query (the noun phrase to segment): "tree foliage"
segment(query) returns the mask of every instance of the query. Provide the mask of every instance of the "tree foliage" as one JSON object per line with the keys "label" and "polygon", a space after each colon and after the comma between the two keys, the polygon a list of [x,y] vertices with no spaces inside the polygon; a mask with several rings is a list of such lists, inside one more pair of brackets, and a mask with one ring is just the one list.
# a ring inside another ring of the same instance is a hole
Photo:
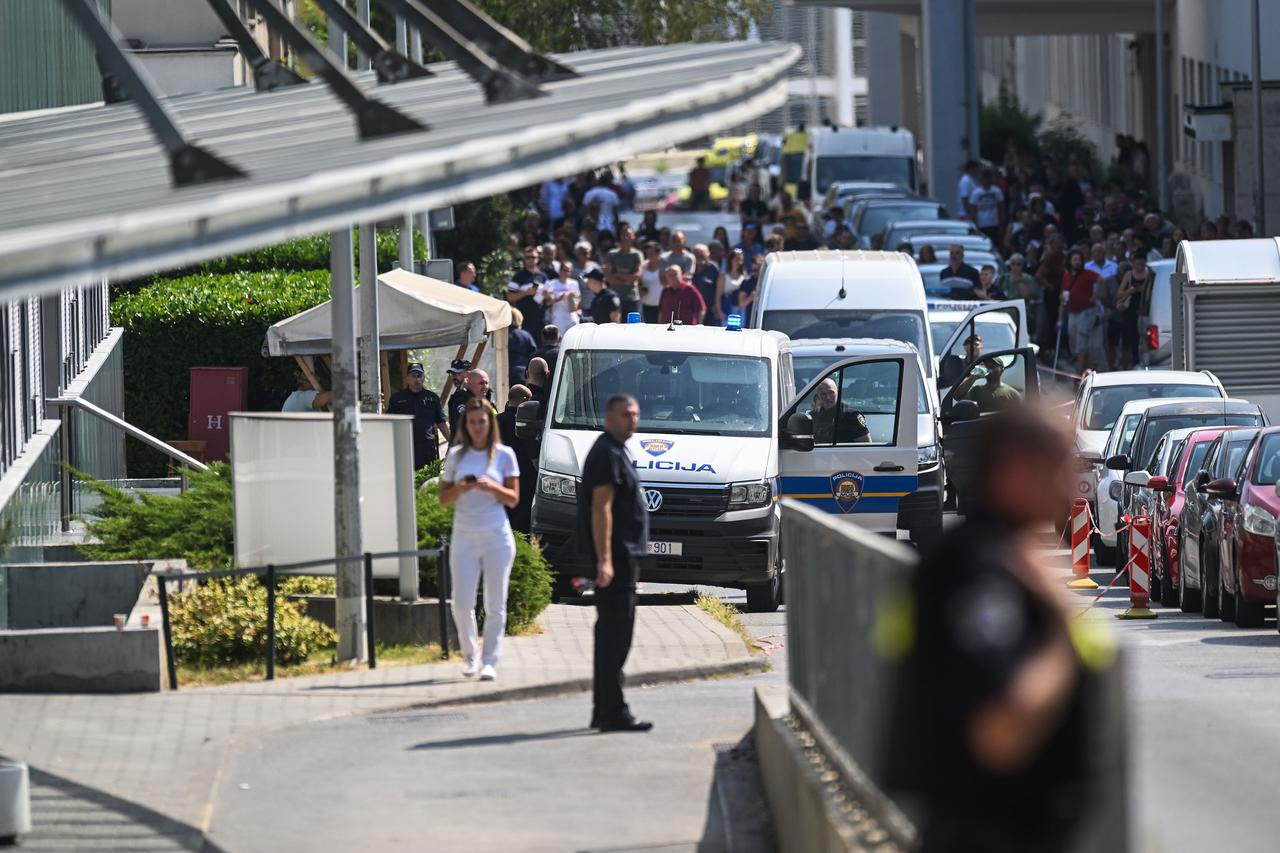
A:
{"label": "tree foliage", "polygon": [[1004,158],[1009,139],[1015,140],[1019,150],[1035,154],[1040,150],[1038,137],[1043,119],[1041,114],[1031,112],[1024,107],[1006,83],[1002,82],[996,98],[982,103],[979,110],[980,154],[982,158],[993,163],[1000,164]]}

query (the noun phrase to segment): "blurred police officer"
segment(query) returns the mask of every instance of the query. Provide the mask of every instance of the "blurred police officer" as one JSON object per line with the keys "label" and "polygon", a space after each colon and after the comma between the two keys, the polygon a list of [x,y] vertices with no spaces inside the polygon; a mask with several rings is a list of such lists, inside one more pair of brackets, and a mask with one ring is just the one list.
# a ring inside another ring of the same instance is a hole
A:
{"label": "blurred police officer", "polygon": [[905,662],[894,719],[890,787],[919,796],[923,806],[921,853],[1051,853],[1071,849],[1082,818],[1090,809],[1091,774],[1085,721],[1087,672],[1073,642],[1070,605],[1039,553],[1037,536],[1070,500],[1072,454],[1069,436],[1042,413],[1024,406],[996,413],[981,422],[976,449],[979,504],[961,525],[950,530],[921,564],[914,587],[914,644]]}
{"label": "blurred police officer", "polygon": [[438,434],[443,434],[447,442],[450,437],[450,425],[445,415],[444,407],[438,395],[424,387],[424,369],[421,363],[409,363],[406,387],[392,395],[388,402],[387,414],[409,415],[413,417],[413,442],[414,468],[418,469],[439,458],[439,443]]}
{"label": "blurred police officer", "polygon": [[471,369],[462,377],[460,389],[450,396],[449,404],[451,427],[455,434],[467,403],[472,399],[482,399],[486,401],[493,413],[497,415],[497,409],[492,403],[489,377],[486,371],[478,369]]}
{"label": "blurred police officer", "polygon": [[604,731],[649,731],[653,723],[635,720],[623,696],[623,666],[630,650],[634,625],[639,557],[645,553],[648,536],[648,519],[639,481],[624,443],[635,433],[639,418],[638,402],[628,394],[617,394],[608,399],[604,413],[605,431],[595,442],[583,465],[582,484],[578,496],[579,542],[596,567],[594,602],[597,612],[594,641],[593,697],[592,727]]}

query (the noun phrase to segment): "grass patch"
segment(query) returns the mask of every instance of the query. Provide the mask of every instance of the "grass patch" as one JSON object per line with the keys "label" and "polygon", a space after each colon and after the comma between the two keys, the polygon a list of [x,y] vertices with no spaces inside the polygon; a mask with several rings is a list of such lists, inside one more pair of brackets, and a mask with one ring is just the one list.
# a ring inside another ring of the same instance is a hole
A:
{"label": "grass patch", "polygon": [[[265,660],[213,666],[178,664],[179,687],[188,687],[218,685],[265,680]],[[390,645],[378,644],[377,649],[377,666],[407,666],[443,662],[440,645]],[[289,665],[277,664],[275,674],[277,679],[315,675],[348,670],[347,666],[337,664],[334,660],[335,647],[331,646],[313,652],[304,662]],[[450,660],[461,660],[456,653],[450,656]]]}
{"label": "grass patch", "polygon": [[723,601],[719,597],[706,593],[699,593],[695,601],[698,608],[739,636],[752,653],[758,653],[760,649],[742,621],[736,607]]}

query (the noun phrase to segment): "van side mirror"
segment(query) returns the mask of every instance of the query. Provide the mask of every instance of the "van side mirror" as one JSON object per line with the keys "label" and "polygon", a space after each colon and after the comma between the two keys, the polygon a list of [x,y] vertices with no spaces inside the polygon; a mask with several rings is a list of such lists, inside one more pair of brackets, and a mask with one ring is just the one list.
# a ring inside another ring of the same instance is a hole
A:
{"label": "van side mirror", "polygon": [[780,448],[807,452],[814,449],[813,422],[812,418],[808,413],[795,412],[788,417],[780,438]]}
{"label": "van side mirror", "polygon": [[543,427],[543,420],[541,410],[541,402],[536,400],[529,400],[522,403],[517,407],[515,432],[517,437],[522,439],[535,440],[539,438]]}
{"label": "van side mirror", "polygon": [[1123,478],[1123,482],[1127,485],[1138,487],[1148,487],[1151,477],[1149,473],[1142,470],[1128,472]]}
{"label": "van side mirror", "polygon": [[1123,471],[1128,471],[1131,465],[1128,455],[1124,454],[1117,454],[1108,458],[1105,462],[1105,467],[1110,470]]}
{"label": "van side mirror", "polygon": [[1088,450],[1082,450],[1077,453],[1077,456],[1080,461],[1089,465],[1099,465],[1105,461],[1099,452]]}

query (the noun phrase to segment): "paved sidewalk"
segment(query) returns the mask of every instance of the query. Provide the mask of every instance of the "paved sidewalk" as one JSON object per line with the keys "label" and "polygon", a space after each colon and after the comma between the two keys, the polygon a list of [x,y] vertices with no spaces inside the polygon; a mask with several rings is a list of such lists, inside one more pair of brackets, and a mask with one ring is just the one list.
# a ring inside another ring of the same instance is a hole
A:
{"label": "paved sidewalk", "polygon": [[[461,664],[451,663],[385,668],[152,694],[110,695],[0,695],[0,755],[28,762],[33,768],[33,816],[37,831],[25,839],[24,850],[203,850],[211,793],[229,756],[259,735],[281,728],[349,715],[544,695],[590,689],[593,607],[554,604],[541,616],[542,634],[505,639],[498,682],[482,683],[461,677]],[[642,606],[638,612],[634,646],[626,668],[631,685],[762,668],[762,657],[752,656],[740,638],[691,605]],[[583,723],[589,715],[589,697],[582,697]]]}

